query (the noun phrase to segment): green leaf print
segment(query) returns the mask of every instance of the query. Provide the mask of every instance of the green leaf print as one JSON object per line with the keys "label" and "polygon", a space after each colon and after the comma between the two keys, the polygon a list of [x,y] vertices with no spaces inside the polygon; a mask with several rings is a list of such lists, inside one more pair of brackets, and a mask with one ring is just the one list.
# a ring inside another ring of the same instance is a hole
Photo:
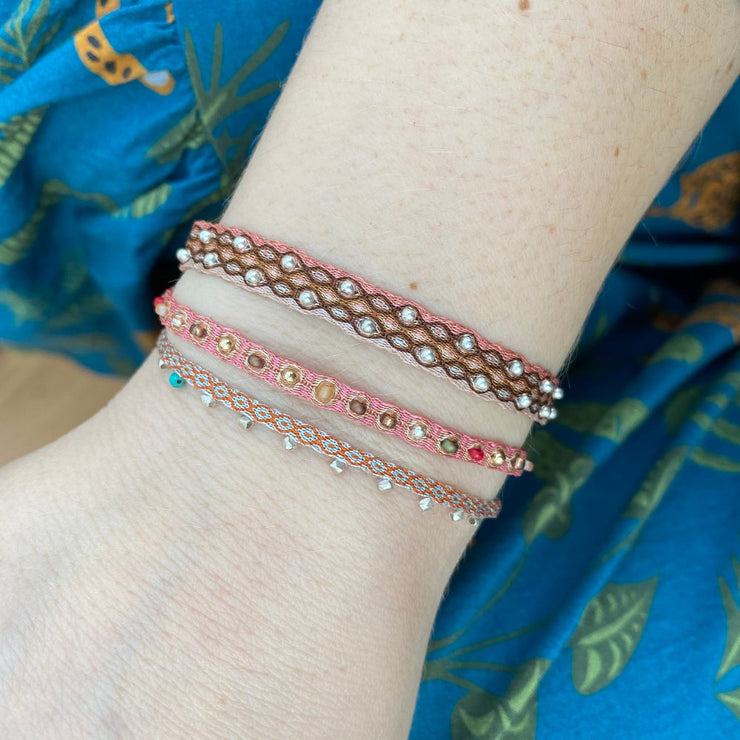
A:
{"label": "green leaf print", "polygon": [[0,133],[2,137],[0,141],[0,188],[4,186],[18,163],[22,158],[45,113],[46,107],[32,110],[25,114],[15,116],[7,123],[0,122]]}
{"label": "green leaf print", "polygon": [[[207,143],[211,143],[225,170],[234,158],[227,149],[235,142],[228,134],[216,138],[214,130],[235,112],[280,90],[281,81],[270,81],[241,94],[239,88],[274,52],[284,39],[290,24],[289,19],[279,24],[264,42],[225,85],[221,85],[223,50],[223,35],[221,23],[217,23],[214,36],[209,85],[207,89],[190,30],[185,31],[186,61],[196,101],[195,106],[147,152],[147,156],[163,163],[176,160],[185,149],[197,149]],[[257,128],[251,126],[237,138],[240,150],[247,151]],[[239,167],[244,164],[240,160]]]}
{"label": "green leaf print", "polygon": [[655,352],[648,362],[648,364],[654,364],[666,360],[672,360],[694,364],[702,358],[704,351],[703,346],[700,341],[690,334],[682,333],[674,335]]}
{"label": "green leaf print", "polygon": [[50,6],[50,0],[42,0],[34,12],[30,13],[32,0],[22,0],[17,7],[13,15],[5,22],[0,33],[0,50],[14,59],[0,58],[0,70],[11,71],[11,77],[29,68],[43,49],[57,33],[63,21],[63,17],[59,17],[44,33],[40,38],[38,34],[47,19]]}
{"label": "green leaf print", "polygon": [[451,721],[451,736],[453,740],[533,740],[535,736],[537,713],[537,689],[551,662],[543,658],[535,658],[524,663],[517,670],[504,696],[500,697],[481,689],[475,688],[457,702],[453,710]]}
{"label": "green leaf print", "polygon": [[28,221],[17,231],[0,242],[0,265],[11,265],[17,263],[26,256],[31,248],[37,241],[40,226],[50,208],[56,204],[63,196],[70,196],[82,201],[88,201],[96,203],[100,208],[110,213],[114,212],[117,208],[116,204],[106,195],[98,193],[83,193],[75,190],[59,180],[49,180],[44,183],[37,206]]}
{"label": "green leaf print", "polygon": [[[740,664],[740,611],[729,587],[723,578],[719,577],[718,582],[727,621],[727,635],[724,653],[721,664],[715,679],[718,680],[730,670]],[[740,591],[740,561],[733,557],[733,565],[737,587]]]}
{"label": "green leaf print", "polygon": [[577,629],[569,643],[573,650],[572,675],[575,688],[580,693],[586,695],[596,693],[616,679],[625,667],[637,646],[649,614],[658,580],[656,576],[648,581],[632,584],[607,584],[597,596],[593,598],[584,611]]}
{"label": "green leaf print", "polygon": [[690,387],[677,392],[666,406],[665,415],[665,422],[669,434],[674,435],[680,426],[701,401],[706,391],[706,386],[702,384],[697,386]]}
{"label": "green leaf print", "polygon": [[168,182],[163,182],[139,196],[127,206],[117,210],[112,215],[117,218],[141,218],[149,215],[153,213],[166,202],[172,191],[172,187]]}
{"label": "green leaf print", "polygon": [[623,516],[627,518],[636,518],[644,521],[650,516],[662,499],[667,489],[682,466],[688,452],[688,446],[680,446],[670,450],[657,462],[643,482],[637,493],[631,500]]}
{"label": "green leaf print", "polygon": [[740,721],[740,688],[733,691],[717,694],[717,698],[721,700],[735,715]]}
{"label": "green leaf print", "polygon": [[593,458],[566,447],[542,429],[535,431],[527,445],[528,455],[535,465],[534,472],[538,477],[543,477],[546,482],[542,489],[534,496],[522,519],[523,535],[528,545],[541,533],[553,539],[561,537],[569,530],[571,522],[571,499],[576,490],[582,486],[592,473],[595,465]]}
{"label": "green leaf print", "polygon": [[645,404],[637,399],[625,398],[611,405],[593,402],[569,403],[563,405],[558,417],[559,423],[577,431],[607,438],[617,443],[621,443],[630,433],[644,421],[650,411]]}
{"label": "green leaf print", "polygon": [[697,464],[724,473],[740,473],[740,460],[732,459],[728,457],[711,452],[702,448],[696,448],[691,456],[691,460]]}

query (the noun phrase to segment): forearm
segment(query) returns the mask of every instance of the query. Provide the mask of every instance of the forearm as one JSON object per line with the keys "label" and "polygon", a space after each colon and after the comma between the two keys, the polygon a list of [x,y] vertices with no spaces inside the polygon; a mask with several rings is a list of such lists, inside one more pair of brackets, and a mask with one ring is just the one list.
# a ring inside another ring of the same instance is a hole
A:
{"label": "forearm", "polygon": [[[450,317],[554,370],[564,362],[599,287],[623,242],[686,147],[731,84],[739,20],[735,1],[692,3],[687,14],[677,3],[559,4],[535,0],[529,12],[496,3],[464,3],[378,2],[367,4],[327,0],[223,220],[300,247]],[[99,572],[87,567],[71,580],[55,622],[74,624],[75,609],[89,602],[89,635],[112,619],[118,631],[137,629],[131,661],[116,663],[115,697],[141,729],[180,726],[193,737],[259,723],[255,736],[280,736],[286,724],[311,737],[403,737],[407,731],[426,640],[438,601],[471,532],[450,522],[442,511],[421,513],[410,494],[379,500],[364,475],[330,475],[325,460],[308,452],[289,459],[269,432],[249,438],[226,416],[170,389],[151,358],[109,409],[70,438],[4,472],[5,489],[19,490],[35,466],[34,501],[49,505],[63,527],[45,541],[62,552],[55,564],[64,572],[84,562],[107,563]],[[178,298],[289,357],[445,420],[450,425],[519,443],[529,430],[527,422],[341,335],[325,324],[211,278],[189,273],[177,286]],[[362,443],[477,493],[494,496],[501,481],[483,469],[424,458],[387,437],[347,428]],[[188,347],[185,353],[262,400],[309,416],[328,429],[345,430],[337,418],[294,403]],[[135,605],[119,600],[115,615],[147,615],[110,618],[87,594],[106,593],[111,571],[124,582]],[[8,543],[24,536],[22,495],[0,499]],[[78,655],[96,641],[84,639],[58,671],[106,670],[104,644],[94,659]],[[33,581],[30,556],[0,586],[19,599]],[[79,550],[69,532],[76,517],[97,533]],[[78,452],[95,444],[101,452],[91,461]],[[366,368],[380,364],[383,382]],[[162,706],[140,699],[161,696]],[[285,676],[300,676],[287,690]],[[26,707],[14,701],[14,718]]]}

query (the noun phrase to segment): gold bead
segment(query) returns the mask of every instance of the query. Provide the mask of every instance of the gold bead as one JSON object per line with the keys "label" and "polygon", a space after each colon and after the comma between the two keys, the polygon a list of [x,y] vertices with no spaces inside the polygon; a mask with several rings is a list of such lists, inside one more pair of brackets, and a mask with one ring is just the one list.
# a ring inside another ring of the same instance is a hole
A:
{"label": "gold bead", "polygon": [[383,429],[388,430],[392,430],[396,427],[398,419],[396,414],[393,410],[388,410],[381,413],[378,418],[378,425]]}
{"label": "gold bead", "polygon": [[229,355],[235,350],[236,346],[236,340],[233,336],[226,334],[220,336],[217,344],[218,350],[221,354],[225,355]]}
{"label": "gold bead", "polygon": [[506,461],[506,457],[502,449],[495,449],[491,454],[489,459],[492,466],[497,467],[503,465]]}
{"label": "gold bead", "polygon": [[290,388],[297,386],[301,379],[300,372],[298,369],[292,366],[286,366],[280,370],[278,378],[280,383],[285,387]]}
{"label": "gold bead", "polygon": [[267,366],[267,359],[263,353],[255,351],[248,353],[246,360],[246,365],[248,369],[256,373],[263,373]]}

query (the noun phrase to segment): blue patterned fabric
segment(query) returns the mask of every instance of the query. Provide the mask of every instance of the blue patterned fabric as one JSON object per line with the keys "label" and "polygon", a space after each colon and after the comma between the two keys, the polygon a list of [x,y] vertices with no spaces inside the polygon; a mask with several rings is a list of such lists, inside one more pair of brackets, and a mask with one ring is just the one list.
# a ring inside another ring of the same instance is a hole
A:
{"label": "blue patterned fabric", "polygon": [[[501,518],[482,525],[454,577],[435,624],[411,734],[413,740],[492,738],[740,738],[740,121],[740,82],[693,145],[635,232],[595,303],[567,377],[568,393],[557,422],[535,431],[528,445],[536,473],[506,484]],[[218,5],[218,15],[208,3],[107,0],[24,0],[20,4],[0,1],[0,244],[0,339],[7,343],[64,352],[97,371],[127,373],[144,357],[140,337],[152,329],[151,297],[177,274],[170,258],[191,218],[213,216],[234,184],[320,3],[289,0]]]}

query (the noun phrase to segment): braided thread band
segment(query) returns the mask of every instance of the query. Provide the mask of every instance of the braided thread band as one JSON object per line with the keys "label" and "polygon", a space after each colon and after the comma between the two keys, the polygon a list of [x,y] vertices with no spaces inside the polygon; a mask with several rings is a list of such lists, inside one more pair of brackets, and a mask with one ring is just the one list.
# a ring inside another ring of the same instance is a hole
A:
{"label": "braided thread band", "polygon": [[198,314],[172,297],[172,292],[168,290],[155,301],[155,309],[163,326],[194,345],[200,346],[219,359],[259,377],[279,389],[310,401],[316,405],[339,413],[355,421],[382,431],[435,454],[476,464],[517,476],[534,467],[523,450],[494,441],[475,438],[449,429],[433,421],[346,385],[332,377],[318,374],[289,359],[284,358],[253,342],[234,329],[224,327],[208,317]]}
{"label": "braided thread band", "polygon": [[300,250],[241,229],[227,229],[217,224],[198,220],[192,229],[186,247],[176,253],[182,270],[191,269],[213,273],[242,287],[270,297],[296,309],[315,312],[350,333],[398,353],[405,361],[447,378],[463,389],[526,414],[539,423],[544,423],[557,415],[552,402],[562,397],[557,378],[547,371],[526,361],[509,350],[491,342],[473,330],[430,312],[419,304],[381,289],[350,273],[314,259]]}
{"label": "braided thread band", "polygon": [[247,426],[256,423],[263,424],[285,436],[290,445],[300,444],[335,459],[332,465],[338,472],[349,466],[361,469],[381,479],[378,487],[389,488],[391,483],[414,492],[421,497],[419,504],[423,509],[428,509],[433,501],[452,508],[452,518],[456,520],[456,512],[464,512],[475,518],[496,518],[502,505],[499,499],[485,500],[470,496],[447,484],[436,481],[352,446],[326,433],[259,402],[232,388],[198,365],[188,360],[170,345],[163,329],[157,343],[161,364],[175,371],[175,383],[170,379],[171,385],[180,385],[184,381],[203,392],[202,398],[210,405],[216,400],[239,414]]}

